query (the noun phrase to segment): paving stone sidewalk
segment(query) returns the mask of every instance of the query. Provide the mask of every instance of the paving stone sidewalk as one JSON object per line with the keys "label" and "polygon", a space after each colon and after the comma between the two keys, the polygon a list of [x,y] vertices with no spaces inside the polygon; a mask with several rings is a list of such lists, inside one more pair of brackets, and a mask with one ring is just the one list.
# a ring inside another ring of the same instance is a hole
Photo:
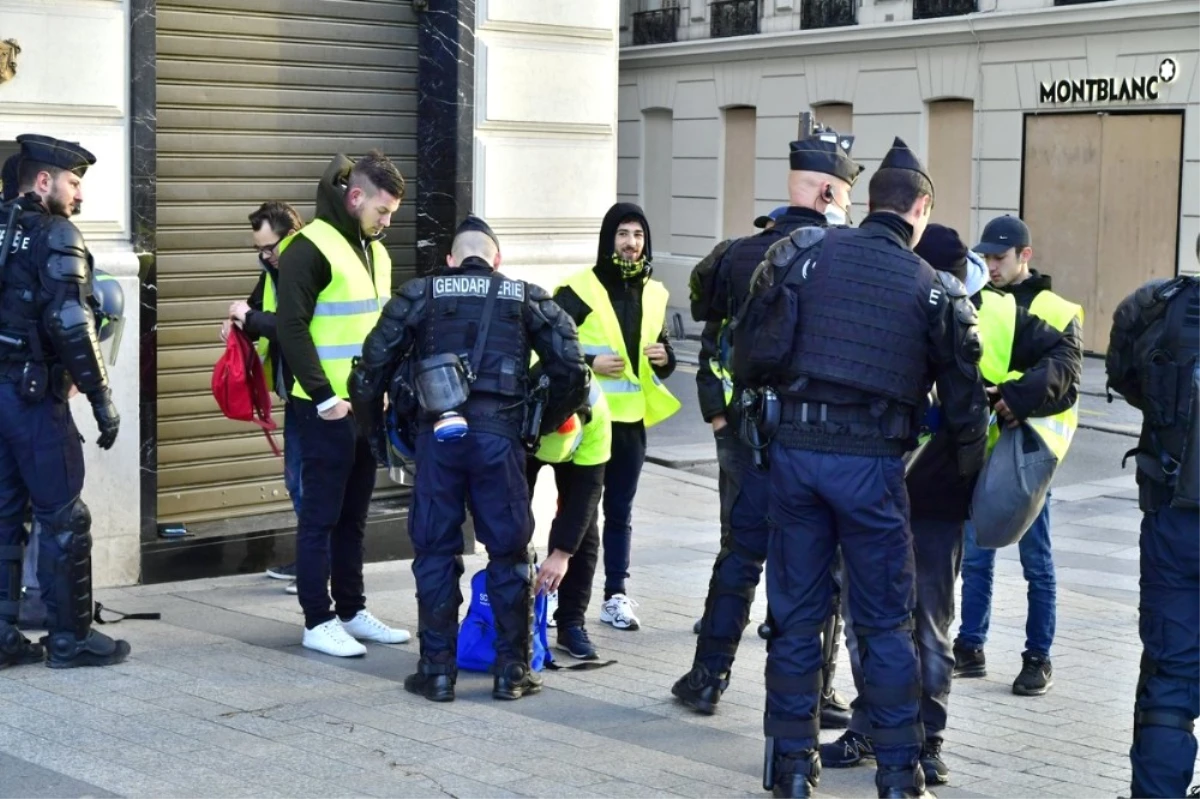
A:
{"label": "paving stone sidewalk", "polygon": [[[363,660],[335,660],[300,648],[300,609],[275,580],[244,576],[101,591],[98,599],[122,612],[160,610],[162,622],[129,621],[104,630],[130,639],[134,656],[117,668],[57,672],[34,666],[0,671],[0,797],[126,796],[131,797],[508,797],[764,796],[760,786],[764,648],[752,631],[766,611],[761,589],[731,685],[715,717],[699,717],[671,703],[670,685],[691,663],[693,622],[700,610],[717,541],[715,481],[648,464],[637,500],[632,595],[640,601],[641,631],[621,633],[592,620],[589,627],[602,655],[620,662],[603,670],[548,673],[543,694],[509,704],[491,700],[489,676],[463,674],[455,704],[435,705],[405,693],[400,682],[416,665],[416,642],[396,647],[372,646]],[[955,682],[945,754],[953,782],[936,790],[942,797],[1115,796],[1127,792],[1133,692],[1140,650],[1137,634],[1137,510],[1131,477],[1057,488],[1052,514],[1059,584],[1054,689],[1044,698],[1018,698],[1010,692],[1024,640],[1025,586],[1014,551],[999,557],[987,679]],[[367,566],[369,607],[385,620],[416,630],[417,617],[409,562]],[[820,795],[874,797],[873,768],[824,773]],[[543,523],[550,508],[550,484],[544,476],[537,507]],[[486,562],[479,555],[468,558],[462,589],[469,596],[468,578]],[[844,649],[837,685],[853,695]]]}

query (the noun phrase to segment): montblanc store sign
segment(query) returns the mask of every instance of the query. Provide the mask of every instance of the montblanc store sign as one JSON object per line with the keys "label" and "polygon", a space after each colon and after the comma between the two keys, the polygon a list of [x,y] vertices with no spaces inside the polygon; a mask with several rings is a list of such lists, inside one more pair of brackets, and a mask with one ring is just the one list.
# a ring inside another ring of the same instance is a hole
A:
{"label": "montblanc store sign", "polygon": [[1144,100],[1158,100],[1162,85],[1173,83],[1178,74],[1178,65],[1174,58],[1165,58],[1161,62],[1155,75],[1119,79],[1111,77],[1089,78],[1074,80],[1063,80],[1040,84],[1039,103],[1096,103]]}

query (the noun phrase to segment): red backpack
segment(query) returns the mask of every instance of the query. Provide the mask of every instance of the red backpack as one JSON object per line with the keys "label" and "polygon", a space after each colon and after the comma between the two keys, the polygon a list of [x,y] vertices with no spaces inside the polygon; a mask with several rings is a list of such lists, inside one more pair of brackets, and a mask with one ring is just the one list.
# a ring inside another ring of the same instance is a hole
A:
{"label": "red backpack", "polygon": [[266,384],[262,363],[253,344],[244,332],[237,326],[231,326],[225,350],[215,365],[211,381],[212,392],[223,414],[230,419],[255,423],[261,427],[275,455],[283,456],[270,432],[278,428],[272,417],[272,399]]}

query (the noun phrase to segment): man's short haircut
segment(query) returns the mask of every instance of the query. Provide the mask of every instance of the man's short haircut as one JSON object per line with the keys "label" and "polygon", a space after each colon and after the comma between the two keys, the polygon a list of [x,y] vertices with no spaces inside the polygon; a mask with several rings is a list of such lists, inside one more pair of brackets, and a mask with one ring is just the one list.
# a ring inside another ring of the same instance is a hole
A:
{"label": "man's short haircut", "polygon": [[635,214],[630,214],[621,218],[618,222],[617,227],[630,223],[636,223],[645,233],[645,223],[641,217]]}
{"label": "man's short haircut", "polygon": [[903,215],[908,213],[921,195],[933,198],[933,188],[928,179],[916,171],[907,169],[884,168],[879,170],[871,177],[868,190],[870,211],[889,211]]}
{"label": "man's short haircut", "polygon": [[39,173],[44,171],[49,173],[52,179],[56,179],[63,169],[53,165],[24,158],[20,161],[18,173],[18,187],[32,189]]}
{"label": "man's short haircut", "polygon": [[373,149],[355,163],[350,175],[350,185],[367,190],[366,183],[376,190],[383,191],[398,199],[403,199],[405,192],[405,181],[398,169],[390,159],[380,150]]}
{"label": "man's short haircut", "polygon": [[303,225],[301,218],[294,208],[288,203],[280,201],[267,201],[249,215],[249,221],[253,230],[258,231],[264,223],[268,223],[273,231],[280,237],[286,236],[290,230],[299,230]]}
{"label": "man's short haircut", "polygon": [[451,253],[455,262],[461,264],[464,259],[474,256],[482,258],[491,263],[499,251],[495,241],[489,236],[481,231],[470,230],[459,234],[452,241]]}

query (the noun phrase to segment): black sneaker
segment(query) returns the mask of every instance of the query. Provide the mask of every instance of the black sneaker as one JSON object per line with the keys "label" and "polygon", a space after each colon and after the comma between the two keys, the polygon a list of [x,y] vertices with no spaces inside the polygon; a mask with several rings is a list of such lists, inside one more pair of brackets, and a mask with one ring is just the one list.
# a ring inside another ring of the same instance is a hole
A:
{"label": "black sneaker", "polygon": [[280,580],[294,580],[296,577],[296,571],[295,562],[281,566],[268,568],[265,573],[268,578]]}
{"label": "black sneaker", "polygon": [[954,664],[952,675],[955,678],[981,678],[986,676],[986,661],[983,648],[968,648],[955,644],[953,648]]}
{"label": "black sneaker", "polygon": [[557,648],[565,652],[574,658],[581,660],[598,660],[598,655],[584,626],[570,626],[558,629],[557,642]]}
{"label": "black sneaker", "polygon": [[1023,668],[1015,680],[1012,689],[1014,694],[1024,696],[1040,696],[1045,694],[1053,684],[1053,671],[1050,658],[1042,655],[1026,651],[1022,654],[1023,662]]}
{"label": "black sneaker", "polygon": [[859,765],[866,761],[875,759],[875,753],[872,741],[867,737],[857,732],[849,730],[833,742],[823,744],[819,747],[821,763],[826,768],[847,768]]}
{"label": "black sneaker", "polygon": [[930,738],[924,742],[920,756],[920,763],[923,769],[926,783],[939,785],[949,783],[949,771],[941,755],[942,739]]}

